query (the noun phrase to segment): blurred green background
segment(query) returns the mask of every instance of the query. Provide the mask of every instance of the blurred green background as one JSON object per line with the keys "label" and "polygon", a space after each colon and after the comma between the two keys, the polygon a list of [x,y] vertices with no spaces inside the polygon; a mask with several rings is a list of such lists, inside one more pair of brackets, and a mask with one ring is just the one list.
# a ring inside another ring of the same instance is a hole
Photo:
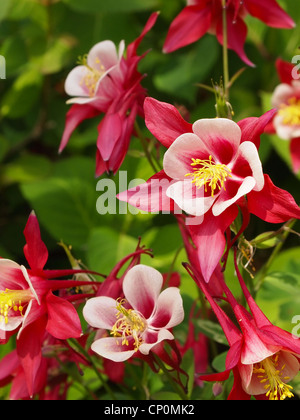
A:
{"label": "blurred green background", "polygon": [[[150,51],[138,68],[149,76],[142,83],[148,90],[149,95],[157,99],[185,107],[192,122],[200,118],[215,117],[214,95],[197,86],[198,82],[211,86],[211,81],[219,82],[222,75],[222,49],[213,35],[207,35],[197,43],[169,55],[162,54],[162,48],[170,23],[186,3],[182,0],[0,0],[0,54],[6,58],[6,80],[0,80],[0,181],[1,195],[0,218],[0,256],[26,264],[23,254],[24,238],[22,233],[31,210],[34,209],[41,224],[42,236],[50,251],[49,268],[68,267],[68,262],[63,249],[56,244],[60,241],[73,246],[73,254],[92,270],[108,273],[118,260],[135,249],[138,237],[142,237],[142,243],[153,250],[155,258],[143,261],[167,272],[173,264],[174,256],[181,247],[181,238],[173,216],[159,215],[99,215],[95,209],[100,193],[96,191],[97,181],[94,176],[98,119],[86,121],[74,134],[62,155],[58,155],[58,149],[64,128],[65,116],[69,108],[64,90],[65,79],[79,57],[88,52],[93,45],[109,38],[117,44],[124,38],[127,45],[139,36],[152,11],[160,10],[161,14],[155,27],[145,38],[139,52]],[[259,116],[269,109],[270,95],[279,82],[274,61],[279,57],[289,61],[300,52],[300,25],[293,30],[281,30],[269,28],[255,18],[247,17],[249,32],[245,49],[250,59],[256,64],[256,68],[246,68],[231,90],[231,99],[236,121],[246,117]],[[273,322],[291,330],[291,318],[300,307],[300,244],[298,235],[290,235],[283,252],[277,259],[258,298]],[[292,173],[288,144],[276,138],[263,135],[261,154],[265,172],[269,174],[276,185],[289,191],[300,204],[300,180]],[[138,140],[133,138],[130,150],[121,170],[128,171],[128,181],[136,178],[147,179],[154,173],[141,154],[142,149]],[[191,299],[197,296],[196,288],[181,267],[181,262],[187,260],[182,250],[174,267],[182,273],[184,280],[182,284],[183,293]],[[251,239],[262,232],[277,229],[253,217],[246,238]],[[293,0],[278,1],[296,22],[300,24],[300,2]],[[235,53],[229,51],[231,76],[245,66]],[[271,250],[259,250],[257,254],[257,269],[267,258]],[[118,193],[118,175],[116,181]]]}

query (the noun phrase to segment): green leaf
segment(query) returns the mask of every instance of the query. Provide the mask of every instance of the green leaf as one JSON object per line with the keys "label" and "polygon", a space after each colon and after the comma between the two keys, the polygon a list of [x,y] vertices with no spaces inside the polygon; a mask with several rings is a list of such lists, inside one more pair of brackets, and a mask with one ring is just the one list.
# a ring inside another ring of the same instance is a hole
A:
{"label": "green leaf", "polygon": [[30,69],[19,76],[14,83],[12,87],[4,97],[2,101],[0,110],[2,115],[3,116],[16,119],[17,118],[23,117],[31,111],[33,106],[35,105],[40,95],[42,86],[43,77],[38,70],[34,69]]}
{"label": "green leaf", "polygon": [[135,250],[137,245],[137,239],[126,235],[119,235],[121,234],[110,227],[98,227],[91,232],[87,248],[87,259],[89,268],[104,274],[108,274],[121,259]]}
{"label": "green leaf", "polygon": [[173,95],[178,98],[187,100],[192,103],[199,88],[195,84],[204,82],[206,78],[212,69],[217,59],[219,52],[218,46],[215,40],[211,37],[205,37],[193,48],[179,53],[175,53],[172,60],[168,60],[166,64],[161,68],[159,69],[158,74],[154,77],[154,81],[156,88],[163,92]]}
{"label": "green leaf", "polygon": [[172,401],[181,400],[181,398],[176,393],[168,391],[163,391],[155,393],[151,396],[153,401],[168,401],[168,400]]}
{"label": "green leaf", "polygon": [[8,12],[11,0],[1,0],[0,5],[0,21],[6,18],[6,16]]}
{"label": "green leaf", "polygon": [[228,342],[222,329],[220,325],[208,320],[201,319],[196,321],[196,325],[199,331],[201,332],[206,336],[216,342],[220,344],[228,345]]}
{"label": "green leaf", "polygon": [[143,235],[143,239],[149,248],[150,247],[153,251],[154,255],[158,256],[160,255],[164,255],[176,252],[180,248],[182,244],[182,238],[179,229],[177,225],[165,225],[167,226],[156,227],[151,229],[147,231],[145,235]]}
{"label": "green leaf", "polygon": [[69,61],[70,55],[71,50],[74,45],[74,39],[67,37],[62,37],[55,40],[41,59],[41,70],[43,74],[53,74],[58,72],[62,70]]}
{"label": "green leaf", "polygon": [[300,276],[299,271],[295,272],[278,272],[271,272],[266,278],[257,296],[257,303],[264,311],[269,319],[278,326],[290,332],[293,328],[292,320],[294,316],[299,314],[300,300]]}
{"label": "green leaf", "polygon": [[158,0],[114,0],[113,2],[109,2],[96,0],[63,0],[69,7],[76,11],[88,13],[129,13],[154,9],[158,7]]}
{"label": "green leaf", "polygon": [[23,156],[9,164],[2,167],[1,173],[1,177],[2,181],[5,185],[18,182],[27,183],[36,181],[47,177],[50,173],[52,167],[51,163],[47,158],[43,156],[33,155],[23,155]]}
{"label": "green leaf", "polygon": [[30,183],[22,183],[21,190],[26,199],[35,210],[40,221],[48,231],[56,240],[60,240],[75,247],[84,248],[90,233],[96,222],[96,192],[94,176],[94,164],[93,160],[86,158],[70,158],[55,165],[53,176],[49,178]]}
{"label": "green leaf", "polygon": [[226,359],[228,352],[224,352],[215,357],[212,363],[213,368],[218,372],[224,372],[226,369]]}

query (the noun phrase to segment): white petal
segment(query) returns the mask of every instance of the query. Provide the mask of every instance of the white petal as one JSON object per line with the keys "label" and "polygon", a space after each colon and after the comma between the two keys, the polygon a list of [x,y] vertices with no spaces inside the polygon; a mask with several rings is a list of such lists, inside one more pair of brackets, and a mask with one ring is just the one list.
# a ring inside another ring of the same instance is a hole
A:
{"label": "white petal", "polygon": [[283,123],[284,117],[280,115],[277,115],[274,119],[274,126],[277,134],[282,140],[286,140],[288,141],[294,138],[296,138],[300,137],[300,127],[298,126],[288,125]]}
{"label": "white petal", "polygon": [[115,324],[117,320],[116,316],[118,311],[116,308],[117,302],[113,299],[109,297],[99,296],[88,300],[86,304],[83,309],[83,313],[84,317],[88,324],[95,328],[99,328],[104,329],[111,330]]}
{"label": "white petal", "polygon": [[256,146],[251,142],[245,141],[247,142],[242,143],[240,147],[239,148],[239,152],[248,162],[253,174],[253,177],[256,181],[256,185],[254,189],[256,191],[260,191],[263,189],[265,181],[264,182],[264,177],[262,165]]}
{"label": "white petal", "polygon": [[149,354],[153,347],[154,347],[161,342],[167,340],[173,340],[174,338],[173,334],[169,331],[165,329],[161,329],[158,333],[157,338],[154,343],[143,343],[139,348],[139,350],[142,354],[147,355]]}
{"label": "white petal", "polygon": [[167,151],[164,156],[163,168],[168,176],[176,180],[181,180],[185,179],[185,174],[192,172],[192,158],[199,159],[208,159],[209,155],[209,151],[206,149],[204,144],[198,136],[192,133],[187,133],[178,137],[172,144]]}
{"label": "white petal", "polygon": [[89,97],[89,93],[87,88],[84,83],[84,80],[86,76],[90,73],[90,71],[87,67],[83,66],[77,66],[70,72],[65,82],[65,89],[66,93],[70,96],[77,97]]}
{"label": "white petal", "polygon": [[294,89],[291,85],[284,83],[276,87],[271,100],[272,107],[277,108],[279,108],[282,104],[287,103],[288,99],[290,99],[294,94]]}
{"label": "white petal", "polygon": [[256,185],[256,180],[252,177],[246,177],[234,197],[228,200],[222,200],[222,195],[220,195],[220,197],[215,203],[213,206],[212,211],[214,216],[218,216],[222,213],[233,204],[242,197],[252,191]]}
{"label": "white petal", "polygon": [[182,210],[191,215],[201,217],[210,209],[214,202],[217,198],[219,194],[217,194],[213,197],[204,197],[204,187],[198,189],[192,182],[192,180],[188,180],[187,177],[185,181],[179,181],[173,184],[167,189],[166,194],[169,198],[173,199],[175,202]]}
{"label": "white petal", "polygon": [[136,353],[134,349],[132,349],[128,346],[122,345],[122,338],[108,337],[97,340],[93,343],[91,347],[92,350],[99,355],[115,362],[123,362],[129,359]]}
{"label": "white petal", "polygon": [[119,58],[117,50],[115,45],[112,41],[106,40],[108,41],[103,41],[95,45],[89,52],[87,60],[87,64],[92,68],[100,72],[104,72],[108,70],[112,67],[118,64]]}
{"label": "white petal", "polygon": [[20,316],[8,317],[8,321],[6,324],[5,319],[2,315],[1,317],[0,326],[0,330],[3,331],[13,331],[19,327],[22,324],[23,320],[24,317]]}
{"label": "white petal", "polygon": [[206,146],[207,150],[209,150],[211,155],[220,163],[227,164],[234,156],[240,144],[241,138],[241,129],[236,123],[231,120],[223,118],[217,118],[215,119],[202,119],[194,123],[193,128],[194,133],[201,139]]}
{"label": "white petal", "polygon": [[156,308],[154,313],[152,317],[148,320],[148,324],[149,328],[162,328],[169,329],[174,327],[182,323],[184,319],[184,313],[182,297],[181,297],[179,289],[175,287],[171,287],[164,290],[160,295],[158,299]]}
{"label": "white petal", "polygon": [[123,284],[123,289],[126,300],[129,302],[133,309],[139,312],[147,319],[152,315],[154,309],[163,284],[163,278],[160,272],[153,268],[143,265],[137,265],[130,270],[125,276]]}

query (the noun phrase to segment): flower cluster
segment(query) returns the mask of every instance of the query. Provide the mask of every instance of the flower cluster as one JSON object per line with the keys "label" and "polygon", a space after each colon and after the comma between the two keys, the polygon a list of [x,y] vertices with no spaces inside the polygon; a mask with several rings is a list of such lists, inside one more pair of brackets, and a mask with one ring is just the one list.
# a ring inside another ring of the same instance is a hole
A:
{"label": "flower cluster", "polygon": [[[217,118],[196,118],[192,121],[174,105],[151,97],[142,85],[144,77],[137,67],[145,55],[138,56],[138,48],[146,35],[153,29],[159,15],[158,11],[151,15],[139,37],[126,48],[123,40],[118,47],[108,40],[97,43],[69,74],[65,82],[65,90],[71,104],[59,150],[63,152],[75,128],[90,118],[99,118],[96,159],[96,176],[115,175],[125,160],[133,134],[141,139],[144,152],[139,154],[140,159],[148,160],[153,172],[148,181],[120,193],[117,198],[139,210],[150,213],[169,213],[182,241],[180,248],[168,266],[162,261],[146,264],[141,260],[155,257],[154,252],[138,243],[135,250],[119,260],[109,274],[101,274],[86,268],[72,256],[70,249],[63,244],[72,268],[47,269],[51,256],[41,236],[40,226],[35,211],[30,214],[25,229],[24,263],[0,258],[0,345],[15,341],[15,347],[0,360],[0,388],[10,385],[10,399],[65,399],[74,383],[93,399],[117,399],[120,392],[127,391],[132,400],[138,387],[147,400],[153,398],[148,382],[150,374],[164,374],[177,398],[190,399],[209,382],[215,383],[211,392],[216,398],[223,390],[222,383],[230,379],[233,384],[226,397],[231,400],[283,400],[299,397],[292,383],[300,371],[300,339],[271,322],[256,299],[271,262],[276,258],[293,226],[300,218],[300,208],[292,194],[270,178],[261,158],[261,144],[264,133],[277,134],[281,139],[289,141],[294,172],[300,170],[300,82],[293,79],[292,65],[280,59],[275,62],[282,83],[273,92],[270,109],[261,115],[234,121],[229,95],[233,82],[228,80],[228,69],[224,68],[224,85],[212,88],[217,98]],[[245,52],[248,14],[274,28],[292,29],[296,24],[275,0],[187,0],[187,4],[170,26],[163,48],[166,54],[195,42],[209,32],[223,45],[224,67],[228,64],[228,49],[234,50],[245,64],[253,66]],[[250,271],[255,247],[261,244],[276,248],[265,266],[261,261],[261,270],[256,278]],[[261,234],[251,242],[245,238],[254,216],[266,225],[284,225],[277,230]],[[226,347],[223,369],[211,369],[210,339]],[[191,285],[197,289],[192,299],[183,292]],[[93,379],[82,382],[85,371],[92,371]],[[138,117],[145,122],[145,137],[137,123]]]}

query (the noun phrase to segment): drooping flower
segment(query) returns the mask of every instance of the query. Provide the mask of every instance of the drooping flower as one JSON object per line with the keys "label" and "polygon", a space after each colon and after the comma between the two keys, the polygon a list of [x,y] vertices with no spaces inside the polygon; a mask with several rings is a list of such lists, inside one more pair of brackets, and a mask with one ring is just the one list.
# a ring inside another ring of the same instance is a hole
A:
{"label": "drooping flower", "polygon": [[184,318],[182,299],[178,288],[170,287],[161,292],[163,284],[163,276],[155,269],[142,265],[137,265],[126,274],[123,285],[124,299],[114,299],[102,296],[88,300],[83,310],[83,314],[87,322],[94,328],[109,330],[112,337],[101,338],[92,344],[92,350],[99,355],[116,362],[126,361],[139,352],[143,355],[148,355],[156,345],[166,340],[173,340],[174,336],[169,330],[182,322]]}
{"label": "drooping flower", "polygon": [[111,41],[104,41],[97,44],[92,48],[88,55],[82,58],[80,65],[73,69],[67,78],[65,86],[66,92],[73,98],[68,101],[72,106],[67,114],[65,128],[59,149],[61,153],[66,146],[73,132],[84,120],[104,115],[98,127],[98,132],[96,162],[96,176],[100,176],[105,172],[111,172],[116,173],[122,164],[127,152],[130,140],[134,130],[134,123],[137,115],[143,116],[143,102],[146,96],[146,92],[141,83],[144,76],[139,73],[137,68],[140,61],[144,56],[137,56],[137,50],[144,37],[153,27],[159,14],[154,12],[149,19],[141,35],[132,43],[128,46],[126,56],[124,57],[125,46],[123,40],[120,44],[119,51]]}
{"label": "drooping flower", "polygon": [[[178,213],[183,211],[190,216],[188,220],[190,235],[197,248],[200,267],[205,279],[209,281],[223,254],[226,246],[224,233],[237,217],[239,206],[248,221],[249,212],[270,223],[283,223],[292,218],[300,218],[300,209],[289,193],[274,186],[268,175],[264,175],[258,152],[261,135],[276,111],[270,111],[259,118],[249,118],[236,123],[225,118],[197,120],[193,125],[183,120],[178,111],[171,105],[160,102],[148,97],[145,101],[146,125],[159,142],[168,149],[165,154],[163,165],[164,169],[136,188],[119,194],[118,198],[144,211],[152,212],[163,211]],[[243,230],[247,225],[243,223]]]}
{"label": "drooping flower", "polygon": [[[222,0],[187,0],[187,5],[175,19],[170,27],[164,47],[164,51],[168,53],[190,44],[200,39],[208,32],[216,35],[219,42],[223,45],[223,12]],[[226,0],[226,4],[228,40],[228,48],[234,50],[245,63],[249,65],[253,65],[246,55],[244,50],[244,46],[247,36],[247,26],[244,20],[245,16],[249,14],[262,21],[269,26],[277,28],[293,28],[295,23],[278,4],[276,0],[267,0],[263,1],[255,0]]]}
{"label": "drooping flower", "polygon": [[[258,399],[271,400],[282,400],[293,397],[292,388],[289,384],[298,374],[300,369],[300,340],[283,330],[273,325],[266,317],[257,305],[247,289],[237,268],[238,277],[252,313],[251,314],[242,306],[236,300],[224,282],[222,284],[227,300],[232,308],[240,328],[238,329],[216,302],[210,294],[204,281],[196,274],[199,283],[203,292],[210,303],[222,327],[230,346],[226,360],[226,372],[199,376],[203,381],[221,382],[228,379],[232,370],[234,377],[234,384],[229,396],[229,400],[248,400],[252,396]],[[189,266],[188,270],[193,277],[193,269]]]}
{"label": "drooping flower", "polygon": [[276,133],[282,140],[290,141],[290,147],[293,169],[295,173],[298,173],[300,169],[300,81],[293,78],[293,65],[280,59],[276,61],[277,72],[281,81],[273,93],[271,101],[273,107],[277,109],[277,112],[272,122],[268,127],[268,131],[271,135]]}

